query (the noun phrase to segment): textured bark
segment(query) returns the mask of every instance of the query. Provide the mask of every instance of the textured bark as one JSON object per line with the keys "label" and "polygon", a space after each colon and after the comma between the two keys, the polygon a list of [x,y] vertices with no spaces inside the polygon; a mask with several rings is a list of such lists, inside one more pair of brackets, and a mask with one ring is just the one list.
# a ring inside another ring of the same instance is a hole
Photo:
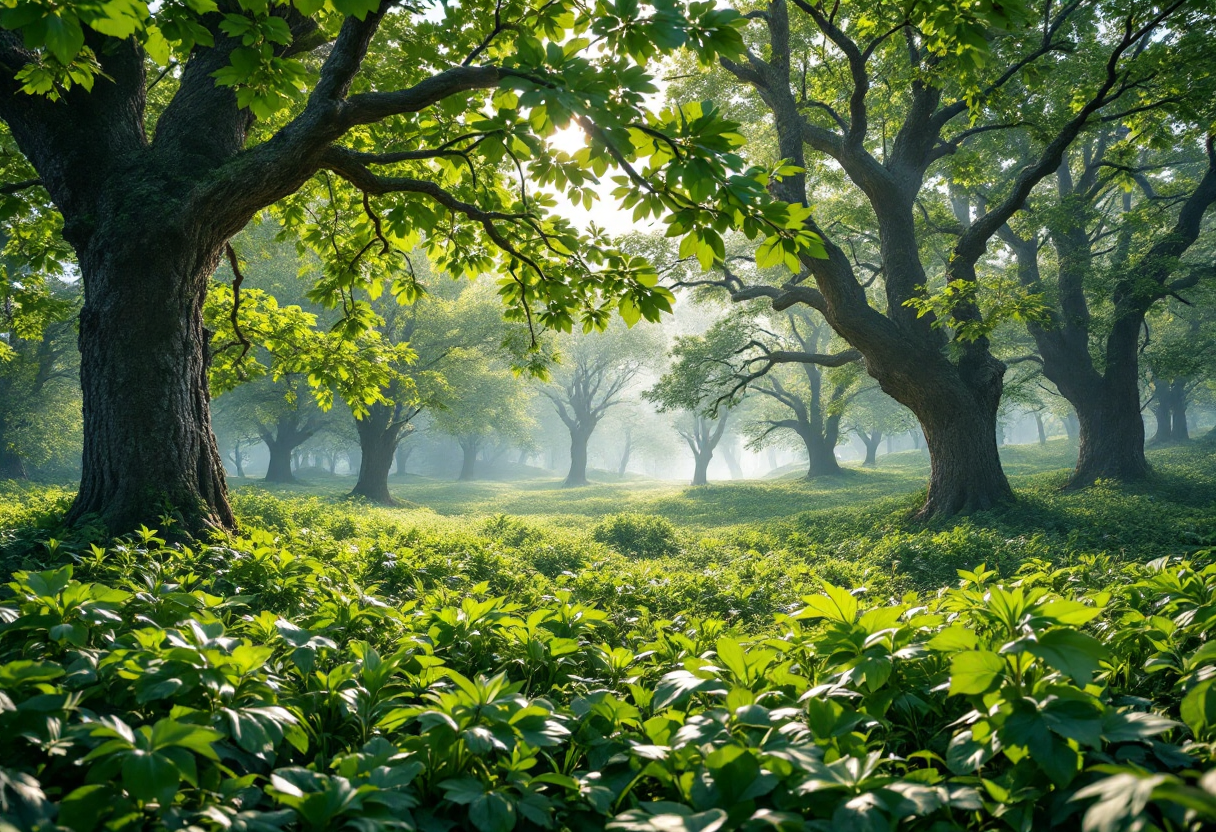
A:
{"label": "textured bark", "polygon": [[1100,479],[1111,479],[1126,482],[1141,479],[1147,475],[1149,468],[1144,452],[1144,425],[1138,408],[1129,408],[1126,403],[1113,396],[1103,396],[1087,402],[1078,408],[1080,442],[1076,468],[1067,486],[1072,489],[1085,488]]}
{"label": "textured bark", "polygon": [[[166,219],[146,217],[147,209],[124,200],[99,221],[116,225],[93,235],[89,246],[77,246],[85,289],[85,302],[80,318],[81,380],[83,399],[83,474],[79,492],[67,519],[74,523],[93,515],[114,532],[156,522],[165,511],[178,513],[180,526],[191,533],[210,527],[235,528],[235,520],[228,505],[224,467],[210,423],[207,356],[208,338],[201,316],[207,281],[219,261],[219,247],[193,238],[191,229],[165,227]],[[154,241],[144,229],[160,231]]]}
{"label": "textured bark", "polygon": [[946,406],[932,412],[925,422],[925,436],[930,455],[931,469],[928,499],[919,513],[921,517],[957,515],[993,508],[1012,499],[1012,492],[999,462],[995,436],[996,407],[986,411],[957,409]]}

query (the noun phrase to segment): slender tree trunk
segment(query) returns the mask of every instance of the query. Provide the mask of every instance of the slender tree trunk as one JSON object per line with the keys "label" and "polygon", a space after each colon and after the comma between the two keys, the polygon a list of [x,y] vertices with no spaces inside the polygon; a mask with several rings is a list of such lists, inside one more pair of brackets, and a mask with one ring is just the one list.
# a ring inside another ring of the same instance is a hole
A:
{"label": "slender tree trunk", "polygon": [[732,441],[725,444],[722,448],[723,459],[727,467],[732,480],[743,479],[744,473],[742,469]]}
{"label": "slender tree trunk", "polygon": [[461,481],[469,481],[475,479],[476,473],[476,461],[480,443],[475,440],[467,439],[463,439],[459,442],[462,452],[462,464],[458,479]]}
{"label": "slender tree trunk", "polygon": [[327,466],[328,470],[331,475],[336,475],[336,470],[338,459],[338,454],[335,452],[330,452],[327,456]]}
{"label": "slender tree trunk", "polygon": [[87,246],[77,246],[86,299],[79,318],[83,425],[82,475],[80,488],[67,519],[72,524],[94,515],[113,532],[124,532],[144,524],[155,526],[168,506],[178,514],[178,528],[195,534],[210,528],[235,529],[236,522],[228,502],[224,465],[211,427],[208,384],[208,335],[203,325],[202,306],[209,277],[218,264],[221,247],[201,247],[198,241],[166,227],[162,236],[147,227],[132,236],[130,224],[139,224],[139,217],[107,216],[100,221],[113,224],[112,236],[95,230]]}
{"label": "slender tree trunk", "polygon": [[1041,411],[1034,411],[1033,415],[1036,423],[1038,442],[1041,446],[1046,445],[1047,441],[1047,436],[1043,417]]}
{"label": "slender tree trunk", "polygon": [[633,447],[632,436],[632,432],[630,428],[625,428],[625,443],[618,467],[618,476],[623,477],[627,471]]}
{"label": "slender tree trunk", "polygon": [[396,458],[397,466],[396,473],[399,477],[405,475],[407,471],[407,462],[415,447],[412,443],[399,443],[396,454]]}
{"label": "slender tree trunk", "polygon": [[242,441],[238,439],[234,441],[232,456],[236,476],[243,479],[245,476],[243,464]]}
{"label": "slender tree trunk", "polygon": [[1172,430],[1174,441],[1179,442],[1186,442],[1190,439],[1187,415],[1188,394],[1186,388],[1186,380],[1180,380],[1175,382],[1173,386],[1174,400],[1172,410]]}
{"label": "slender tree trunk", "polygon": [[889,434],[886,438],[886,452],[889,456],[889,454],[893,453],[893,439]]}
{"label": "slender tree trunk", "polygon": [[588,444],[592,431],[577,427],[571,429],[570,467],[564,483],[565,487],[578,487],[587,485]]}
{"label": "slender tree trunk", "polygon": [[1072,442],[1077,442],[1079,435],[1079,420],[1074,410],[1065,414],[1061,420],[1064,427],[1067,441]]}
{"label": "slender tree trunk", "polygon": [[1168,444],[1173,441],[1172,417],[1171,406],[1167,387],[1163,384],[1157,384],[1156,389],[1156,400],[1154,408],[1154,413],[1156,421],[1156,431],[1151,441],[1152,445],[1158,446]]}

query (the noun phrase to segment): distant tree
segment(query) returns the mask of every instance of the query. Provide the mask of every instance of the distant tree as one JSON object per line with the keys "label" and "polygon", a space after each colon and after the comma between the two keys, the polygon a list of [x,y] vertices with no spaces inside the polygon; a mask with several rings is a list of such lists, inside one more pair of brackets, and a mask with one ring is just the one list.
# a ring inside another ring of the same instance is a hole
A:
{"label": "distant tree", "polygon": [[465,480],[476,479],[478,455],[497,439],[518,443],[527,442],[532,427],[531,404],[534,393],[530,385],[518,376],[502,356],[474,349],[456,348],[451,351],[451,360],[444,372],[446,387],[441,406],[431,408],[430,415],[434,430],[452,437],[458,442],[462,452],[462,461],[458,479]]}
{"label": "distant tree", "polygon": [[564,484],[569,487],[587,485],[588,444],[596,428],[607,412],[622,403],[631,385],[643,370],[663,352],[657,328],[639,327],[630,330],[617,322],[601,333],[577,333],[558,340],[559,363],[552,372],[552,381],[540,390],[550,400],[570,435],[570,467]]}
{"label": "distant tree", "polygon": [[865,448],[864,466],[871,467],[877,465],[877,453],[883,439],[919,430],[914,415],[906,408],[884,393],[877,384],[861,384],[861,389],[851,398],[845,420],[846,428],[856,435]]}
{"label": "distant tree", "polygon": [[77,379],[79,364],[74,317],[79,307],[79,285],[56,281],[46,283],[40,292],[8,297],[0,308],[0,479],[25,479],[31,468],[66,458],[79,453],[80,427],[80,394]]}
{"label": "distant tree", "polygon": [[[385,295],[374,308],[381,318],[375,328],[385,343],[410,349],[410,356],[401,362],[387,386],[379,391],[383,401],[374,402],[355,420],[361,451],[359,479],[351,493],[387,505],[394,501],[388,490],[388,476],[400,443],[415,418],[429,408],[442,405],[449,391],[446,375],[448,367],[462,355],[466,361],[472,349],[494,362],[510,361],[512,355],[506,345],[521,342],[520,326],[503,321],[501,305],[489,281],[481,281],[465,287],[450,282],[438,284],[406,306]],[[420,261],[410,269],[421,272],[425,265]]]}
{"label": "distant tree", "polygon": [[717,352],[721,346],[719,340],[703,335],[678,337],[670,351],[671,365],[655,385],[644,393],[645,398],[655,404],[660,413],[675,413],[674,428],[687,445],[694,458],[693,486],[707,485],[709,463],[727,427],[730,401],[723,401],[713,383],[716,372]]}

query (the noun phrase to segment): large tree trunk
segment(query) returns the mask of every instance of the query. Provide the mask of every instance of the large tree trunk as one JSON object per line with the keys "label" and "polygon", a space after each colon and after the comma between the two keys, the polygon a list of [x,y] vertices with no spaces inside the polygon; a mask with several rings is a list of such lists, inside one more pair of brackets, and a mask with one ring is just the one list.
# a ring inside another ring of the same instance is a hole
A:
{"label": "large tree trunk", "polygon": [[835,443],[827,438],[808,431],[800,434],[805,444],[808,455],[808,467],[807,478],[839,475],[842,471],[834,453]]}
{"label": "large tree trunk", "polygon": [[580,428],[572,428],[570,432],[571,442],[570,454],[571,458],[569,472],[563,484],[567,487],[579,487],[588,485],[587,474],[588,444],[592,431]]}
{"label": "large tree trunk", "polygon": [[1154,413],[1156,421],[1156,431],[1150,443],[1157,446],[1169,444],[1173,441],[1172,414],[1171,404],[1168,396],[1168,392],[1164,384],[1158,384],[1156,388],[1156,400],[1154,408]]}
{"label": "large tree trunk", "polygon": [[1013,499],[1013,494],[1000,464],[996,440],[996,401],[987,408],[943,407],[926,412],[922,419],[931,465],[930,482],[926,502],[918,514],[923,518],[961,514],[989,509]]}
{"label": "large tree trunk", "polygon": [[1109,385],[1104,385],[1102,389],[1085,397],[1079,397],[1074,404],[1077,410],[1079,425],[1079,448],[1077,465],[1068,483],[1069,488],[1082,488],[1091,485],[1098,479],[1112,479],[1125,482],[1141,479],[1147,475],[1149,469],[1144,452],[1145,430],[1139,408],[1138,390],[1124,391],[1121,395]]}
{"label": "large tree trunk", "polygon": [[235,519],[228,502],[224,467],[210,423],[208,380],[208,335],[203,325],[202,304],[209,277],[216,267],[221,249],[201,246],[198,240],[141,227],[136,235],[124,224],[138,222],[138,218],[112,217],[114,235],[95,233],[88,247],[77,248],[85,287],[85,303],[80,315],[81,380],[83,400],[83,431],[82,480],[67,521],[74,523],[93,515],[114,532],[123,532],[144,524],[156,525],[168,506],[178,515],[178,528],[194,534],[212,528],[235,528]]}
{"label": "large tree trunk", "polygon": [[694,453],[694,473],[691,486],[706,486],[708,482],[707,474],[709,465],[712,459],[713,451],[712,449],[699,453]]}
{"label": "large tree trunk", "polygon": [[356,420],[356,429],[360,439],[361,463],[357,482],[351,492],[351,496],[361,496],[383,505],[392,505],[396,502],[388,490],[388,478],[398,446],[402,425],[394,421],[394,410],[392,406],[381,404],[372,404],[366,416]]}
{"label": "large tree trunk", "polygon": [[285,441],[266,441],[269,454],[269,460],[267,472],[264,478],[265,482],[282,483],[290,483],[295,482],[292,465],[293,455],[293,448]]}

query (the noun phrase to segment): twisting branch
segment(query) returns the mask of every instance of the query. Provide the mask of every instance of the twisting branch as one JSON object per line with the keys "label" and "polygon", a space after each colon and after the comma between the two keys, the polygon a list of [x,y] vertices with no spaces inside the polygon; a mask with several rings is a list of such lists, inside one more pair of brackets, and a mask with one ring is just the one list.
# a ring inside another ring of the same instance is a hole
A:
{"label": "twisting branch", "polygon": [[227,256],[233,275],[232,287],[233,301],[230,318],[234,333],[242,347],[242,350],[236,361],[238,368],[238,374],[243,374],[239,366],[251,348],[251,343],[240,328],[238,317],[240,302],[240,288],[244,279],[235,250],[230,243],[224,243]]}

